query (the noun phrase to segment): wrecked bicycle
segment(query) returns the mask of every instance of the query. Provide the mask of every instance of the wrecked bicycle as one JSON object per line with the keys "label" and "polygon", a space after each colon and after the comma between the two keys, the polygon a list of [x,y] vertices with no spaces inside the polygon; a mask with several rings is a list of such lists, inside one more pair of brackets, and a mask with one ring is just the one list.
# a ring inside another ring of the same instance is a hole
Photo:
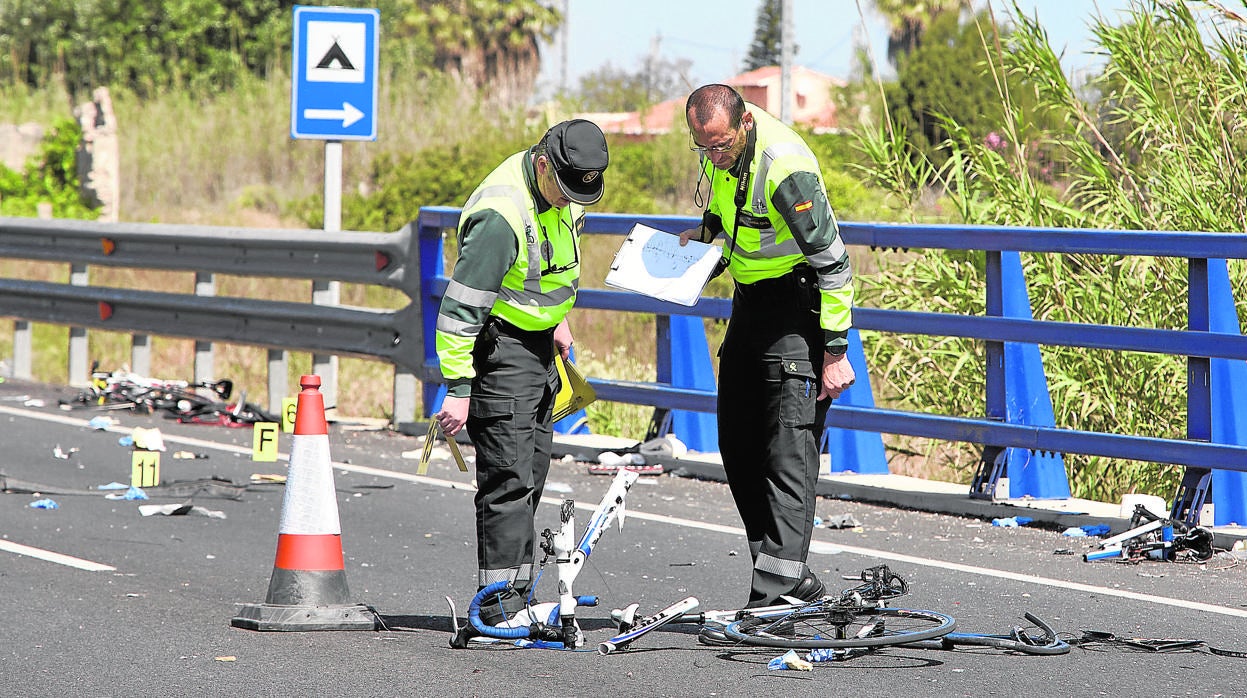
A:
{"label": "wrecked bicycle", "polygon": [[[452,648],[463,649],[474,643],[518,642],[526,646],[562,649],[575,649],[585,645],[586,641],[575,617],[576,606],[597,606],[597,598],[593,596],[578,596],[573,593],[573,583],[602,535],[614,521],[623,526],[625,497],[639,475],[632,471],[620,470],[599,503],[579,541],[575,537],[575,501],[567,498],[563,501],[560,511],[560,525],[558,530],[545,529],[542,534],[541,548],[544,554],[538,573],[531,584],[524,608],[498,625],[490,625],[481,619],[481,607],[496,595],[506,592],[511,586],[511,581],[495,582],[479,590],[470,602],[466,625],[460,626],[454,601],[446,596],[450,608],[453,633],[450,643]],[[552,558],[555,564],[559,601],[534,603],[534,595],[543,570]]]}
{"label": "wrecked bicycle", "polygon": [[225,379],[221,380],[192,382],[144,377],[124,369],[110,372],[99,371],[97,361],[92,367],[92,383],[71,399],[59,401],[63,409],[128,410],[142,414],[163,413],[166,417],[187,423],[241,425],[277,421],[274,417],[252,403],[247,402],[243,391],[233,403],[229,401],[234,389],[232,381]]}
{"label": "wrecked bicycle", "polygon": [[697,600],[690,596],[650,617],[636,617],[637,603],[612,613],[613,620],[620,626],[620,634],[598,645],[601,655],[628,648],[640,637],[666,624],[692,624],[700,627],[699,640],[706,645],[755,646],[788,649],[831,650],[823,659],[843,659],[891,645],[927,649],[953,649],[960,646],[988,647],[1035,655],[1068,653],[1069,647],[1045,621],[1027,612],[1027,626],[1017,626],[1002,634],[955,633],[956,621],[948,615],[931,611],[889,607],[888,602],[909,592],[907,582],[884,565],[867,569],[855,578],[862,583],[835,595],[808,602],[788,603],[763,608],[696,612]]}

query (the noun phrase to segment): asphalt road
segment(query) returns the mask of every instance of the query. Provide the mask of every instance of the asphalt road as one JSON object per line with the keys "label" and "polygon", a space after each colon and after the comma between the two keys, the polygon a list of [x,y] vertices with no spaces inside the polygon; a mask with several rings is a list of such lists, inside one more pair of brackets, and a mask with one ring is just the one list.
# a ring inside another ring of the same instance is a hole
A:
{"label": "asphalt road", "polygon": [[[471,476],[454,470],[440,450],[426,477],[415,476],[417,461],[401,454],[421,449],[423,440],[386,432],[331,429],[331,451],[351,601],[375,606],[386,628],[378,631],[258,632],[230,627],[239,604],[264,602],[272,569],[284,489],[280,484],[249,484],[238,500],[198,494],[193,504],[225,515],[141,516],[137,506],[185,501],[174,493],[144,502],[112,500],[86,490],[129,478],[132,451],[118,441],[134,427],[159,427],[168,450],[162,458],[163,483],[218,477],[246,485],[253,474],[284,473],[285,463],[252,462],[250,430],[179,424],[154,416],[113,413],[120,423],[107,431],[87,427],[92,412],[59,410],[55,402],[73,390],[8,382],[0,385],[0,472],[15,482],[38,484],[43,492],[0,494],[0,690],[5,695],[122,695],[581,696],[892,695],[1227,696],[1247,694],[1247,660],[1198,651],[1155,653],[1113,645],[1077,647],[1064,656],[1030,657],[989,650],[888,649],[803,672],[766,669],[779,650],[701,646],[687,627],[650,633],[627,652],[601,657],[592,648],[612,634],[608,611],[635,602],[649,612],[692,594],[707,608],[733,608],[747,596],[748,553],[730,497],[723,483],[668,476],[644,477],[630,492],[625,528],[607,532],[575,584],[577,592],[600,595],[602,606],[580,609],[579,618],[592,646],[576,652],[503,647],[450,650],[449,594],[463,612],[476,584]],[[828,498],[817,505],[823,520],[849,513],[863,525],[855,529],[816,529],[811,565],[831,586],[849,586],[838,578],[884,562],[910,582],[910,594],[892,605],[945,612],[966,632],[1006,632],[1026,610],[1046,618],[1069,639],[1095,629],[1125,637],[1198,639],[1220,649],[1247,650],[1246,566],[1227,553],[1205,564],[1082,562],[1083,543],[1047,529],[993,527],[988,522]],[[560,498],[575,498],[582,523],[611,480],[588,474],[583,464],[555,462],[538,527],[555,526]],[[553,568],[538,595],[553,601]],[[207,459],[174,460],[178,450],[204,453]],[[55,511],[28,506],[43,497],[57,501]],[[50,561],[42,550],[74,558]]]}

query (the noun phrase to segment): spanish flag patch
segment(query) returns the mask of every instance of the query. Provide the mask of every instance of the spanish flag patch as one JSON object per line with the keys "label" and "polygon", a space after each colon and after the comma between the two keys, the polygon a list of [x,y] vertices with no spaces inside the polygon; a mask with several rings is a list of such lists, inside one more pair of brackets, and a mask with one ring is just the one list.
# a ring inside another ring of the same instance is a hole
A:
{"label": "spanish flag patch", "polygon": [[794,211],[799,213],[807,211],[812,208],[812,200],[807,200],[803,202],[798,204],[794,207]]}

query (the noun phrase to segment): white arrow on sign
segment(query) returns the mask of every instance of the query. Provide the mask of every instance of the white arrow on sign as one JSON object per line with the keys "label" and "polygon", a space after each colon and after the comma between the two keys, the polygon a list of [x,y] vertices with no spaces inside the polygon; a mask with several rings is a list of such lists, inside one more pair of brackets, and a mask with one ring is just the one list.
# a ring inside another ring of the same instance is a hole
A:
{"label": "white arrow on sign", "polygon": [[348,127],[364,117],[364,113],[359,110],[348,102],[344,102],[341,110],[333,109],[305,109],[303,114],[305,119],[327,120],[341,120],[343,128]]}

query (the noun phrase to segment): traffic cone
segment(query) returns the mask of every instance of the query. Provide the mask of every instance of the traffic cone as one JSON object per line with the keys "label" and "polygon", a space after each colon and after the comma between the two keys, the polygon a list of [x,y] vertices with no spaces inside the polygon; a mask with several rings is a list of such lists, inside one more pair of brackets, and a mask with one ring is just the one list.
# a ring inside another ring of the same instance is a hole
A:
{"label": "traffic cone", "polygon": [[298,400],[274,566],[265,604],[244,604],[230,624],[235,627],[264,631],[375,630],[377,614],[366,605],[350,603],[345,571],[323,396],[319,390],[321,379],[316,375],[305,375],[300,378],[301,391]]}

